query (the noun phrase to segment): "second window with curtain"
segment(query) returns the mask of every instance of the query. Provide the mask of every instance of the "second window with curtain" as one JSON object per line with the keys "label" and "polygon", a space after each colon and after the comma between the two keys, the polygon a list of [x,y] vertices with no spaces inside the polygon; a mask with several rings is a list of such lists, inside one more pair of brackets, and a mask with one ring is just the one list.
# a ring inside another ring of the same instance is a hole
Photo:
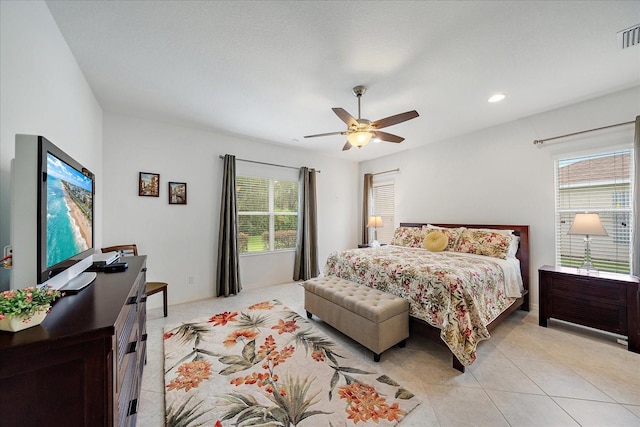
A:
{"label": "second window with curtain", "polygon": [[[374,176],[372,192],[370,204],[371,216],[379,216],[382,218],[383,226],[376,229],[369,229],[370,236],[377,231],[377,242],[388,244],[392,240],[395,228],[395,188],[393,179],[378,179]],[[374,241],[371,237],[369,241]]]}

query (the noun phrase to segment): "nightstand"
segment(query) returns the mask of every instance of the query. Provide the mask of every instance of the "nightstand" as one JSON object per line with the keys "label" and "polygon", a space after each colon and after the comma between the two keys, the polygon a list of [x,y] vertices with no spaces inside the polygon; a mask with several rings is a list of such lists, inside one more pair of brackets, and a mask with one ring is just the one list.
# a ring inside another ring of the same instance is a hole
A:
{"label": "nightstand", "polygon": [[639,319],[640,279],[631,275],[601,272],[587,274],[575,268],[544,265],[539,270],[539,325],[547,328],[548,318],[554,318],[622,335],[628,336],[628,350],[640,353],[640,323]]}

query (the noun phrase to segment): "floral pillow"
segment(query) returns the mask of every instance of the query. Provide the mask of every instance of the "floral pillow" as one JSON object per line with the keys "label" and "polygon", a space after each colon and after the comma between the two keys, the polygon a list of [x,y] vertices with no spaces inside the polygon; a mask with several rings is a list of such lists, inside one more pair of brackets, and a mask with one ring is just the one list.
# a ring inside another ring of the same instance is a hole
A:
{"label": "floral pillow", "polygon": [[422,228],[418,227],[399,227],[394,230],[394,235],[391,241],[391,245],[414,247],[418,248],[422,247],[423,241],[423,235]]}
{"label": "floral pillow", "polygon": [[504,259],[506,259],[512,241],[514,236],[491,231],[475,230],[465,229],[462,233],[455,248],[456,252],[477,254]]}
{"label": "floral pillow", "polygon": [[481,228],[479,229],[469,228],[469,230],[474,231],[482,231],[493,232],[505,235],[511,235],[512,239],[507,255],[507,257],[516,257],[517,252],[519,248],[519,240],[520,240],[519,236],[514,234],[514,230],[506,229],[499,229]]}
{"label": "floral pillow", "polygon": [[431,225],[423,226],[423,234],[426,235],[435,230],[442,232],[446,236],[448,240],[447,246],[444,249],[444,251],[454,251],[459,238],[462,232],[465,228],[464,227],[454,228],[448,228]]}

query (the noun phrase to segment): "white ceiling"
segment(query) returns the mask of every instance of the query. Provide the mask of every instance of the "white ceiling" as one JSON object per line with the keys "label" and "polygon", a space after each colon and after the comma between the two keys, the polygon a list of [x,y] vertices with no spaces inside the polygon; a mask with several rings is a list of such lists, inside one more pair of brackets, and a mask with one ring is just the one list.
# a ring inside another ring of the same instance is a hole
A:
{"label": "white ceiling", "polygon": [[[47,5],[104,110],[242,135],[279,144],[287,144],[357,161],[378,157],[524,117],[640,84],[640,46],[622,50],[616,45],[616,32],[640,23],[640,1],[399,1],[377,2],[341,1],[49,1]],[[304,139],[303,135],[345,130],[346,126],[330,109],[341,106],[357,118],[357,101],[350,90],[361,83],[369,88],[362,99],[362,117],[374,120],[415,109],[421,117],[384,129],[407,139],[401,144],[379,143],[341,153],[344,136]],[[489,104],[486,100],[497,91],[508,95],[501,103]]]}

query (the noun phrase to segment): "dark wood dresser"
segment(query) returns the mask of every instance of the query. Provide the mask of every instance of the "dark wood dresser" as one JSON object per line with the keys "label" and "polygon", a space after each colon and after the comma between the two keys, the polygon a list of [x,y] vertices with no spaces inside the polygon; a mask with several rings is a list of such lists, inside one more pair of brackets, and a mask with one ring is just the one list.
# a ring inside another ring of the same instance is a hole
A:
{"label": "dark wood dresser", "polygon": [[628,336],[628,349],[640,354],[640,279],[629,275],[601,272],[589,274],[581,273],[575,268],[552,266],[545,265],[539,269],[539,325],[546,327],[549,317],[619,334]]}
{"label": "dark wood dresser", "polygon": [[142,374],[146,352],[146,301],[145,288],[146,256],[121,258],[129,265],[127,271],[114,273],[99,273],[93,283],[75,295],[68,295],[55,302],[50,313],[42,324],[16,333],[0,332],[0,426],[88,426],[135,426]]}

